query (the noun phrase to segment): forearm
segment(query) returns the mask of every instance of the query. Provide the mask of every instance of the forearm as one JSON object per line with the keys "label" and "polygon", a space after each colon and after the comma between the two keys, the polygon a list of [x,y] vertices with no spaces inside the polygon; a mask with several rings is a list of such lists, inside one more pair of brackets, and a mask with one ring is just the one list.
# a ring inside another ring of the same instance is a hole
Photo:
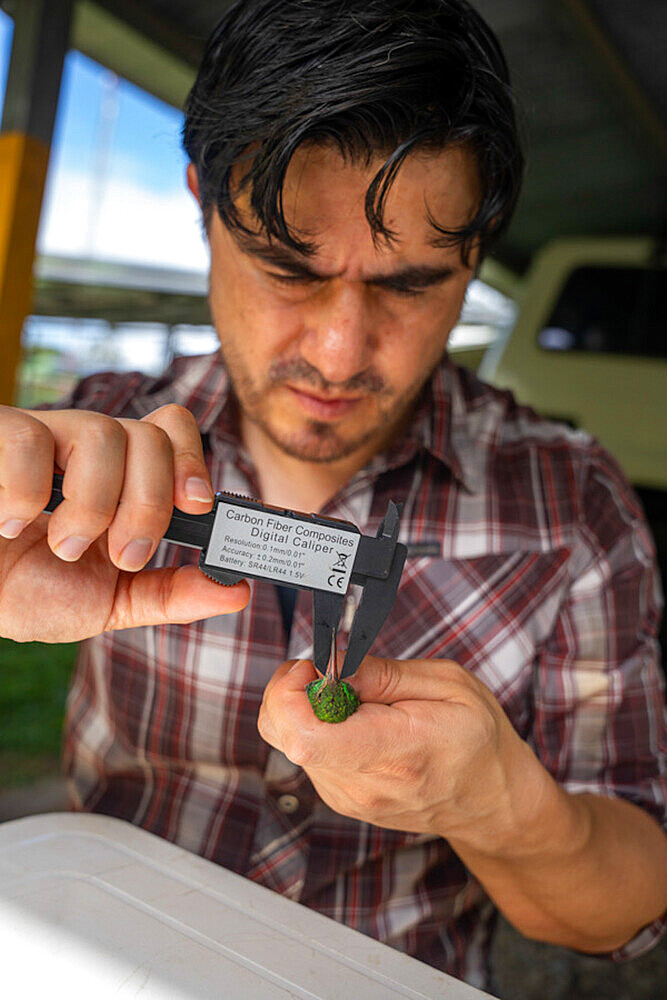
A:
{"label": "forearm", "polygon": [[612,950],[626,943],[637,931],[660,915],[667,897],[667,845],[661,830],[644,812],[624,802],[587,795],[570,796],[558,786],[527,743],[521,739],[493,695],[475,677],[453,662],[433,660],[392,661],[367,657],[354,679],[363,703],[360,711],[337,727],[315,721],[303,690],[315,673],[309,661],[282,664],[266,688],[258,725],[264,739],[305,770],[322,800],[337,813],[383,827],[445,837],[513,924],[528,936],[594,953]]}
{"label": "forearm", "polygon": [[608,952],[626,943],[638,930],[660,916],[667,904],[667,840],[657,824],[642,810],[624,801],[591,795],[568,795],[550,779],[531,823],[518,832],[514,844],[489,854],[468,847],[464,841],[451,840],[452,846],[483,885],[510,922],[528,937],[589,952]]}

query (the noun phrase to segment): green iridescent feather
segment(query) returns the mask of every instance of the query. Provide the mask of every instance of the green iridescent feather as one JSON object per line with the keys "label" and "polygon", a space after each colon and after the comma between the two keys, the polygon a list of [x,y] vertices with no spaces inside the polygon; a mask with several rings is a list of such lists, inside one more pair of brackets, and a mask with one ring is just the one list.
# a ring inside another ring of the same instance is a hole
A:
{"label": "green iridescent feather", "polygon": [[310,682],[306,687],[306,693],[316,716],[322,721],[333,723],[341,722],[357,711],[361,703],[359,697],[353,687],[346,681],[325,677]]}

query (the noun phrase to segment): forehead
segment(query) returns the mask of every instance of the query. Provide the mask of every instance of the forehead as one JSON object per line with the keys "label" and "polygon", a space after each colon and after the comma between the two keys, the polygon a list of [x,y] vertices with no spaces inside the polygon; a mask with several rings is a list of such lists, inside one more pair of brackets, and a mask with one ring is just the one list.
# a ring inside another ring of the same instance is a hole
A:
{"label": "forehead", "polygon": [[[431,248],[441,256],[443,252],[432,247],[435,232],[429,221],[429,216],[445,229],[458,229],[472,218],[478,205],[479,190],[476,166],[472,154],[462,146],[434,153],[418,152],[410,154],[400,168],[387,195],[383,216],[385,226],[397,239],[388,249],[382,241],[375,245],[365,213],[366,191],[385,160],[381,156],[368,163],[351,161],[343,157],[337,148],[327,145],[304,145],[297,149],[287,170],[283,190],[283,210],[288,227],[300,238],[313,240],[325,255],[331,249],[343,245],[367,252],[405,256],[415,249]],[[237,206],[246,217],[249,212],[248,195],[242,195]]]}

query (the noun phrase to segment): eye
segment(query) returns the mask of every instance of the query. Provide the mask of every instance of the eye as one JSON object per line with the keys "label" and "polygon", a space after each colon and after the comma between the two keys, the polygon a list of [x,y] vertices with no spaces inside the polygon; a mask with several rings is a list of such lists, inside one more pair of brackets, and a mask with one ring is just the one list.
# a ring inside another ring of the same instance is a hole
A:
{"label": "eye", "polygon": [[417,297],[423,295],[426,290],[422,288],[393,286],[386,286],[386,290],[395,295],[406,298],[409,297]]}
{"label": "eye", "polygon": [[428,290],[428,286],[424,287],[399,283],[393,284],[387,282],[376,286],[381,291],[400,298],[416,298],[422,296]]}
{"label": "eye", "polygon": [[271,279],[281,284],[289,286],[306,285],[317,283],[318,279],[307,275],[290,275],[273,272],[266,272]]}

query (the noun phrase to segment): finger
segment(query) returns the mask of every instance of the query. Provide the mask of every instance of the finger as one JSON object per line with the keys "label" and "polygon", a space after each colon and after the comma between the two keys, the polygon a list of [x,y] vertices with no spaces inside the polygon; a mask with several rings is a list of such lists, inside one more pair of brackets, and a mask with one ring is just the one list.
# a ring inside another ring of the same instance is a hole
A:
{"label": "finger", "polygon": [[118,629],[172,623],[184,624],[222,614],[228,614],[242,610],[249,603],[250,589],[246,581],[229,587],[218,584],[206,578],[197,567],[189,565],[177,568],[165,568],[134,573],[120,573],[114,605],[106,629]]}
{"label": "finger", "polygon": [[[291,659],[284,662],[278,667],[269,681],[264,691],[267,692],[282,678],[292,672],[292,668],[295,668],[294,672],[298,678],[304,670],[307,678],[304,682],[304,685],[310,681],[322,676],[315,668],[312,660],[302,659]],[[339,668],[341,668],[344,660],[344,653],[337,650],[337,659]],[[299,673],[296,673],[297,664],[299,666]],[[293,678],[296,684],[299,682]]]}
{"label": "finger", "polygon": [[285,662],[278,667],[265,688],[258,720],[258,728],[263,738],[278,749],[283,749],[282,745],[284,732],[293,724],[299,728],[310,729],[314,723],[320,723],[313,713],[305,692],[306,685],[317,677],[313,662],[308,660],[291,660]]}
{"label": "finger", "polygon": [[190,513],[203,513],[211,509],[214,495],[204,457],[200,433],[194,417],[186,408],[173,404],[162,407],[143,418],[142,422],[151,422],[165,431],[172,445],[174,465],[174,484],[173,505]]}
{"label": "finger", "polygon": [[428,701],[446,700],[455,701],[478,689],[481,684],[475,677],[454,661],[433,659],[398,660],[367,656],[351,680],[362,701],[389,705],[411,700]]}
{"label": "finger", "polygon": [[265,740],[286,754],[291,761],[307,769],[347,767],[371,770],[394,748],[407,726],[404,714],[384,705],[362,704],[359,710],[339,725],[322,722],[315,715],[305,692],[306,685],[317,676],[311,661],[302,660],[292,664],[282,664],[267,686],[258,722],[260,733]]}
{"label": "finger", "polygon": [[[289,673],[293,671],[298,678],[304,677],[303,684],[304,690],[307,683],[311,680],[315,679],[317,675],[312,661],[300,659],[291,659],[282,663],[276,670],[266,686],[264,693],[265,697],[270,694],[275,685]],[[291,678],[296,687],[301,683],[301,679]]]}
{"label": "finger", "polygon": [[0,406],[0,535],[12,539],[17,537],[26,525],[34,520],[41,512],[48,501],[51,491],[55,445],[52,435],[44,424],[28,413],[13,407]]}
{"label": "finger", "polygon": [[[258,718],[258,728],[262,737],[278,749],[283,749],[279,744],[281,737],[282,725],[276,725],[274,719],[275,709],[282,713],[284,706],[280,690],[283,681],[289,673],[291,682],[286,689],[290,694],[297,692],[297,706],[300,712],[304,701],[308,703],[305,692],[306,685],[317,676],[312,661],[304,660],[288,660],[281,664],[273,674],[265,688]],[[276,688],[278,688],[278,695],[275,699]],[[309,715],[305,717],[310,721]]]}
{"label": "finger", "polygon": [[169,438],[161,428],[150,423],[121,419],[119,423],[125,431],[127,442],[124,477],[117,510],[108,530],[108,550],[111,561],[122,570],[134,572],[144,567],[151,557],[168,526],[173,512],[173,454]]}
{"label": "finger", "polygon": [[77,561],[95,539],[100,538],[107,530],[115,515],[123,481],[126,450],[126,434],[118,421],[105,415],[84,411],[69,410],[43,414],[55,441],[55,463],[64,470],[62,491],[64,498],[49,519],[47,534],[49,546],[58,557],[68,562]]}

